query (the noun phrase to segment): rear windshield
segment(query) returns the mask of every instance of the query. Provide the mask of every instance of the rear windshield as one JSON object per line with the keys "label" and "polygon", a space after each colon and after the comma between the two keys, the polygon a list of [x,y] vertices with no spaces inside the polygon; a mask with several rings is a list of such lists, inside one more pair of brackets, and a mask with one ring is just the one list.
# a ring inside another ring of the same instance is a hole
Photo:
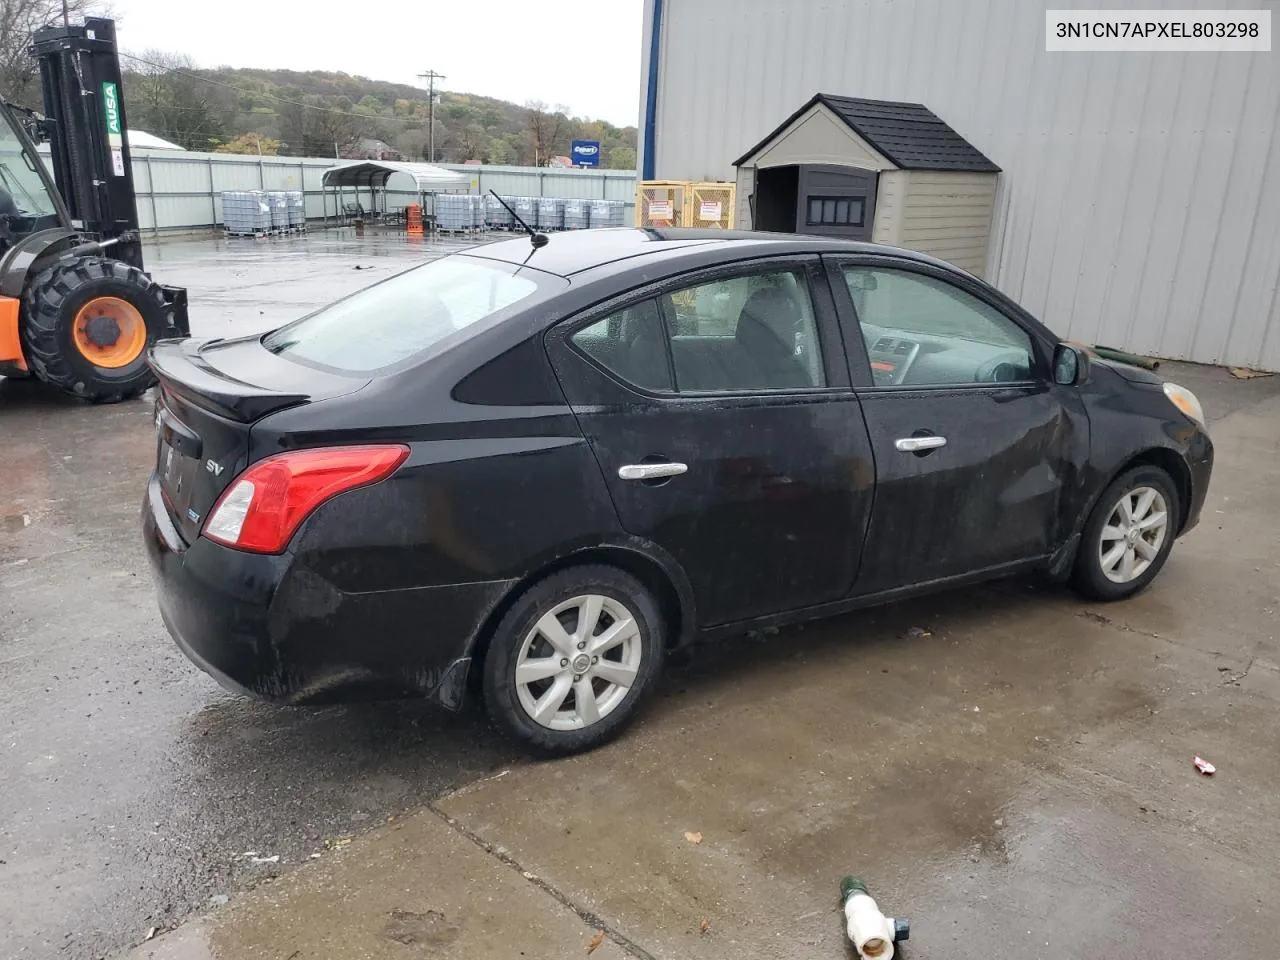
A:
{"label": "rear windshield", "polygon": [[368,374],[391,367],[423,352],[456,332],[472,326],[527,297],[554,277],[515,265],[457,256],[451,256],[417,267],[361,291],[264,336],[262,343],[273,353],[341,372]]}

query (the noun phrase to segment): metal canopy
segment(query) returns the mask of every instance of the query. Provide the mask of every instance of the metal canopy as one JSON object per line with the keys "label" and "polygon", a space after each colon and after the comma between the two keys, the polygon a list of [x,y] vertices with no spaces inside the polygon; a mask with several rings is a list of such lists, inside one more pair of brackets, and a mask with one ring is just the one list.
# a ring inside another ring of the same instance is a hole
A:
{"label": "metal canopy", "polygon": [[455,190],[467,190],[470,186],[469,176],[429,164],[393,161],[360,160],[337,165],[326,170],[323,176],[323,186],[328,187],[359,187],[385,189],[388,180],[395,174],[405,174],[414,181],[416,191],[420,193]]}

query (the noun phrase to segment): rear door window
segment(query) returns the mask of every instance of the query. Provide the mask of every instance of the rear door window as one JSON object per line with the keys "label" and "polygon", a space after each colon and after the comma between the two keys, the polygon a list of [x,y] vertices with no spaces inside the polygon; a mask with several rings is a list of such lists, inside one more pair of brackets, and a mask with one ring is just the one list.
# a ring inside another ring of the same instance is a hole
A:
{"label": "rear door window", "polygon": [[399,365],[459,332],[482,327],[486,321],[549,284],[567,285],[562,279],[517,265],[454,255],[417,267],[361,291],[266,335],[262,342],[268,350],[288,358],[343,373],[372,374]]}
{"label": "rear door window", "polygon": [[651,299],[633,305],[599,320],[577,331],[572,337],[572,342],[592,359],[624,381],[658,392],[670,392],[673,387],[670,367],[667,356],[666,337],[656,301]]}
{"label": "rear door window", "polygon": [[750,392],[821,387],[826,385],[814,313],[803,271],[781,270],[733,276],[676,291],[661,297],[671,333],[671,349],[677,389],[681,392]]}
{"label": "rear door window", "polygon": [[580,329],[570,337],[577,348],[621,380],[651,391],[689,393],[718,392],[751,393],[815,388],[827,385],[816,320],[804,272],[795,270],[779,270],[736,275],[680,289],[637,303]]}

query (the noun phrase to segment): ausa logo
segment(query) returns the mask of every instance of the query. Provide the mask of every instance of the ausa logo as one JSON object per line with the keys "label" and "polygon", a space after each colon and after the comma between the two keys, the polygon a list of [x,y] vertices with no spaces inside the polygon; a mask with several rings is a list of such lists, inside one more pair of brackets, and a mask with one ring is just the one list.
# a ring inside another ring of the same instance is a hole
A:
{"label": "ausa logo", "polygon": [[118,135],[122,132],[119,107],[118,88],[114,82],[103,82],[102,87],[104,111],[108,133]]}

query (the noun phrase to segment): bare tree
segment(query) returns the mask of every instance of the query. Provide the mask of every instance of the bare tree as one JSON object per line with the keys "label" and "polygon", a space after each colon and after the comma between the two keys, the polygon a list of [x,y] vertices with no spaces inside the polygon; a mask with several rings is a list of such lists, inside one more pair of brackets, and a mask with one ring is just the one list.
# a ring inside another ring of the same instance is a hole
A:
{"label": "bare tree", "polygon": [[405,130],[395,138],[394,145],[405,157],[412,161],[419,161],[425,159],[428,137],[425,131],[421,129],[411,128]]}
{"label": "bare tree", "polygon": [[490,137],[478,123],[472,123],[463,128],[459,135],[460,159],[464,161],[482,159],[486,153]]}
{"label": "bare tree", "polygon": [[343,97],[334,99],[305,94],[297,87],[285,87],[282,94],[288,100],[278,108],[280,134],[289,154],[297,156],[329,157],[346,155],[351,152],[361,138],[368,135],[371,122],[349,114],[354,112],[349,98]]}
{"label": "bare tree", "polygon": [[227,114],[234,111],[233,95],[209,84],[198,74],[190,56],[159,51],[148,51],[134,62],[136,69],[130,76],[125,90],[130,111],[129,125],[175,141],[187,149],[210,150],[212,142],[218,141],[224,131]]}
{"label": "bare tree", "polygon": [[363,137],[368,133],[369,122],[353,115],[353,106],[348,98],[340,97],[330,106],[309,110],[309,137],[320,145],[321,152],[308,154],[315,156],[325,156],[333,148],[339,156],[344,156]]}
{"label": "bare tree", "polygon": [[[42,26],[61,21],[63,16],[63,0],[0,0],[0,95],[13,102],[35,109],[42,107],[36,62],[28,52],[32,32]],[[111,13],[108,4],[99,0],[66,0],[66,10],[74,20],[79,21],[87,14],[102,15]]]}
{"label": "bare tree", "polygon": [[525,107],[528,112],[528,130],[534,154],[533,161],[535,166],[544,165],[559,145],[568,126],[567,108],[562,104],[550,109],[544,101],[531,100],[525,102]]}
{"label": "bare tree", "polygon": [[277,110],[280,136],[287,154],[298,156],[307,156],[307,131],[308,111],[299,100],[303,95],[298,89],[285,87],[282,94],[292,102],[281,103]]}

